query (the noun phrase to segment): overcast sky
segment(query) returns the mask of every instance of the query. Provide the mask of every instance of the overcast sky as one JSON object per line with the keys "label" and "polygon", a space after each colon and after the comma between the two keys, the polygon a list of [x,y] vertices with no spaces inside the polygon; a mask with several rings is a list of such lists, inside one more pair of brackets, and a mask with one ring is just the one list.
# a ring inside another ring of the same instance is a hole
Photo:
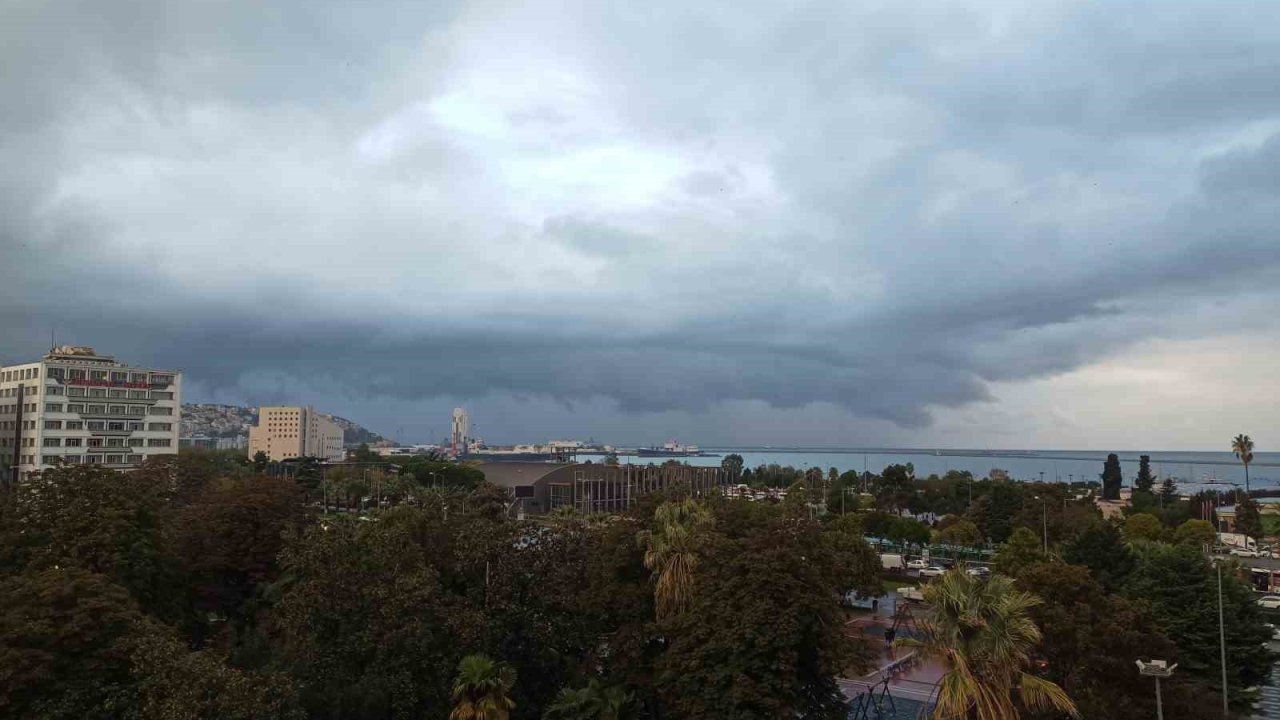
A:
{"label": "overcast sky", "polygon": [[1226,449],[1231,434],[1251,432],[1262,451],[1275,442],[1280,402],[1280,2],[1051,3],[435,2],[10,2],[0,3],[0,362],[28,361],[48,347],[50,334],[137,363],[184,369],[187,401],[312,404],[410,442],[444,435],[452,406],[467,405],[482,437],[509,442],[572,436],[624,443],[662,442],[1161,449]]}

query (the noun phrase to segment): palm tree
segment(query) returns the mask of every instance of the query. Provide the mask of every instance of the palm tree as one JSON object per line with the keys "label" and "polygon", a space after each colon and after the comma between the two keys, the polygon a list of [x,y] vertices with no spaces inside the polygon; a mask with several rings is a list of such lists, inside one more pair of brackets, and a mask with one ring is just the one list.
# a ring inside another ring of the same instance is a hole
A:
{"label": "palm tree", "polygon": [[627,716],[634,696],[619,686],[603,687],[597,679],[592,679],[586,687],[577,689],[571,688],[562,688],[544,713],[543,720],[622,720]]}
{"label": "palm tree", "polygon": [[508,720],[515,703],[507,696],[517,680],[515,670],[504,663],[497,662],[482,654],[474,654],[463,657],[458,666],[458,673],[453,686],[452,697],[455,706],[450,714],[450,720]]}
{"label": "palm tree", "polygon": [[1075,704],[1057,684],[1024,672],[1031,661],[1030,652],[1042,636],[1027,611],[1041,601],[1033,595],[1017,590],[1012,579],[1000,574],[984,581],[957,569],[946,573],[924,589],[924,597],[932,609],[921,627],[923,636],[921,640],[902,639],[899,644],[919,647],[924,653],[945,659],[951,668],[940,681],[934,716],[938,720],[1017,720],[1020,706],[1037,710],[1056,711],[1079,718]]}
{"label": "palm tree", "polygon": [[708,510],[691,497],[676,501],[667,501],[658,506],[654,514],[654,530],[640,532],[638,539],[645,552],[643,565],[655,575],[655,602],[659,619],[681,612],[687,606],[689,594],[698,563],[697,544],[699,531],[713,521]]}
{"label": "palm tree", "polygon": [[1253,459],[1253,454],[1254,444],[1249,435],[1239,434],[1232,439],[1231,447],[1234,454],[1242,463],[1244,467],[1246,479],[1246,496],[1249,492],[1249,475],[1248,468]]}

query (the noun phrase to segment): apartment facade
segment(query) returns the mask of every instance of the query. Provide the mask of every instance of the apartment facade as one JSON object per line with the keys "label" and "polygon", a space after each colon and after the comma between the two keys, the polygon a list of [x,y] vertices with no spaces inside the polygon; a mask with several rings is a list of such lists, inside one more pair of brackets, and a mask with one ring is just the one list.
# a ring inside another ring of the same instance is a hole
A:
{"label": "apartment facade", "polygon": [[272,462],[301,457],[314,457],[329,461],[342,461],[345,456],[342,428],[325,415],[309,407],[272,406],[259,408],[258,424],[250,429],[247,453],[250,458],[262,451]]}
{"label": "apartment facade", "polygon": [[0,367],[0,480],[20,481],[31,473],[61,464],[96,464],[118,469],[135,467],[150,456],[177,453],[181,410],[181,371],[134,367],[86,347],[59,346],[38,361]]}

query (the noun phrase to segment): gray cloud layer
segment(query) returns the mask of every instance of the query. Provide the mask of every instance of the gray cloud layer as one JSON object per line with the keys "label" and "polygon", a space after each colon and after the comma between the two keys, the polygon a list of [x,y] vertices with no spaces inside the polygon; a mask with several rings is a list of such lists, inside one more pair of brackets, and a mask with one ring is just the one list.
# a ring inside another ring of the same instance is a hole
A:
{"label": "gray cloud layer", "polygon": [[[926,429],[935,410],[988,400],[990,384],[1064,372],[1155,337],[1206,334],[1252,323],[1231,309],[1274,301],[1280,269],[1280,94],[1275,4],[1080,5],[774,6],[513,4],[303,3],[278,11],[249,2],[188,5],[49,2],[0,8],[0,330],[8,360],[38,352],[49,329],[131,359],[183,367],[203,393],[259,401],[313,399],[340,408],[482,398],[547,398],[584,408],[569,430],[585,435],[607,413],[698,413],[731,402],[740,439],[799,439],[770,411],[832,403],[847,417]],[[541,432],[492,418],[495,434],[528,438]]]}

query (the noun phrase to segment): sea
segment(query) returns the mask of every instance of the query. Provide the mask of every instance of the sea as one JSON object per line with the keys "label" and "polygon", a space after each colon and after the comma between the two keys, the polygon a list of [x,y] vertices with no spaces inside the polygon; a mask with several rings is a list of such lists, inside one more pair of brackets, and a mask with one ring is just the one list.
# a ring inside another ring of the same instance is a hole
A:
{"label": "sea", "polygon": [[[993,450],[876,448],[702,447],[706,455],[676,458],[691,465],[706,466],[719,465],[724,455],[736,453],[743,457],[745,467],[775,464],[803,469],[818,467],[825,471],[833,467],[840,473],[851,470],[878,473],[888,465],[912,463],[916,477],[940,476],[949,470],[969,471],[977,478],[987,477],[993,469],[1003,470],[1013,479],[1028,481],[1062,481],[1099,480],[1107,454],[1114,451],[1119,457],[1126,484],[1131,484],[1137,474],[1140,454],[1150,455],[1152,469],[1160,481],[1171,476],[1182,493],[1192,493],[1204,488],[1226,490],[1234,485],[1245,486],[1244,468],[1231,452],[1177,451]],[[1250,488],[1280,490],[1280,452],[1257,452],[1249,468]],[[618,460],[623,463],[639,464],[662,463],[665,459],[621,454]]]}

